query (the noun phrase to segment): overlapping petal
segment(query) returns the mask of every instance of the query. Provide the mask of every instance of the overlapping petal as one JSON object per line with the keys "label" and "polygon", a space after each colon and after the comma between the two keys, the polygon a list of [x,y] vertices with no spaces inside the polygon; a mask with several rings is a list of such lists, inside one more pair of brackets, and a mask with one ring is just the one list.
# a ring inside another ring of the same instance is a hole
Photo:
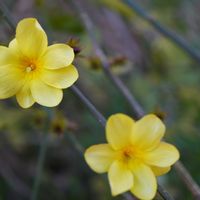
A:
{"label": "overlapping petal", "polygon": [[161,167],[151,166],[151,168],[153,172],[155,175],[156,176],[160,176],[165,174],[169,172],[171,168],[170,166],[168,167]]}
{"label": "overlapping petal", "polygon": [[48,45],[47,38],[46,34],[38,22],[35,18],[25,18],[18,23],[16,30],[16,37],[17,43],[20,49],[24,56],[27,56],[28,58],[35,59],[39,58],[46,50]]}
{"label": "overlapping petal", "polygon": [[168,167],[175,163],[179,158],[179,153],[177,149],[173,145],[163,142],[161,142],[158,147],[154,150],[149,152],[146,152],[144,156],[144,160],[147,164],[156,166],[161,167]]}
{"label": "overlapping petal", "polygon": [[136,122],[134,126],[134,129],[131,140],[132,140],[132,144],[138,146],[136,147],[144,149],[149,148],[155,148],[159,143],[161,139],[164,135],[165,130],[165,126],[161,120],[156,116],[152,114],[151,114],[144,116],[144,117]]}
{"label": "overlapping petal", "polygon": [[106,135],[108,143],[116,150],[124,147],[129,144],[130,144],[130,142],[132,131],[134,124],[134,120],[126,115],[122,114],[114,114],[116,115],[112,115],[108,120],[106,126]]}
{"label": "overlapping petal", "polygon": [[69,46],[64,44],[55,44],[50,46],[49,46],[42,59],[43,59],[44,63],[43,64],[45,68],[50,69],[57,69],[65,67],[70,65],[72,62],[74,58],[74,53],[73,49]]}
{"label": "overlapping petal", "polygon": [[156,193],[157,187],[156,179],[154,174],[150,168],[142,163],[138,162],[136,162],[136,163],[132,165],[132,170],[134,177],[134,185],[131,189],[131,191],[134,195],[140,199],[144,200],[148,200],[153,199]]}
{"label": "overlapping petal", "polygon": [[19,46],[15,37],[9,44],[9,48],[13,53],[14,54],[18,57],[18,58],[23,56],[21,51],[20,50]]}
{"label": "overlapping petal", "polygon": [[41,105],[49,107],[57,106],[61,101],[63,97],[63,93],[61,89],[58,89],[54,87],[49,86],[39,79],[33,79],[31,83],[31,93],[35,101]]}
{"label": "overlapping petal", "polygon": [[78,78],[78,72],[76,68],[72,65],[69,66],[64,68],[53,70],[44,69],[41,75],[41,79],[47,84],[54,87],[59,88],[67,88],[71,86]]}
{"label": "overlapping petal", "polygon": [[23,75],[19,69],[18,66],[10,64],[8,65],[0,66],[0,99],[3,99],[8,98],[16,94],[22,86],[23,84]]}
{"label": "overlapping petal", "polygon": [[100,144],[98,145],[94,145],[87,149],[85,153],[85,157],[86,161],[91,168],[96,172],[98,173],[102,173],[107,172],[109,168],[113,162],[116,156],[116,154],[110,146],[111,145],[105,144]]}
{"label": "overlapping petal", "polygon": [[28,108],[32,106],[35,102],[31,93],[30,86],[28,83],[27,84],[23,84],[25,85],[17,92],[16,97],[17,101],[22,108]]}
{"label": "overlapping petal", "polygon": [[127,168],[127,166],[123,163],[119,161],[115,161],[111,166],[108,173],[109,182],[111,187],[112,195],[114,196],[120,194],[129,190],[133,187],[134,181],[133,175],[131,171]]}

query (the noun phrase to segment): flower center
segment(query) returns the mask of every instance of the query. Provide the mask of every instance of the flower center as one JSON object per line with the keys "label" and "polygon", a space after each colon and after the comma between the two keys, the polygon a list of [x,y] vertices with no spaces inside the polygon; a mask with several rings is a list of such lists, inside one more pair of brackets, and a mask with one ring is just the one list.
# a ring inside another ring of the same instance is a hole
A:
{"label": "flower center", "polygon": [[131,156],[131,152],[132,154],[131,149],[125,149],[123,152],[123,156],[127,158],[130,158]]}
{"label": "flower center", "polygon": [[134,158],[134,151],[132,146],[131,146],[124,148],[122,151],[122,159],[125,161],[129,161],[129,160]]}
{"label": "flower center", "polygon": [[25,71],[28,73],[30,73],[30,72],[35,70],[36,69],[36,65],[32,63],[29,64],[29,65],[25,67]]}

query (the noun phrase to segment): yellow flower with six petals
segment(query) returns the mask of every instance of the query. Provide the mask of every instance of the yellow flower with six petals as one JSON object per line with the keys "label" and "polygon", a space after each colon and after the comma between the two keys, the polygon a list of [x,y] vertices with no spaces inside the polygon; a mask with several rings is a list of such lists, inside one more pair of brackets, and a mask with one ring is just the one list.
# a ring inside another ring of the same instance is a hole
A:
{"label": "yellow flower with six petals", "polygon": [[26,108],[30,107],[36,102],[41,105],[51,107],[58,105],[61,101],[63,97],[62,89],[70,87],[78,78],[78,73],[76,69],[72,64],[74,57],[74,53],[72,48],[65,44],[55,44],[48,46],[48,42],[46,34],[36,19],[32,18],[25,18],[18,23],[16,30],[16,37],[10,42],[9,47],[0,46],[0,99],[5,99],[16,95],[17,101],[21,107]]}
{"label": "yellow flower with six petals", "polygon": [[86,162],[95,172],[100,173],[108,172],[108,177],[112,193],[114,196],[130,190],[135,196],[141,199],[146,200],[152,199],[155,196],[157,188],[156,176],[158,176],[167,173],[172,165],[179,159],[179,151],[172,145],[161,141],[161,139],[164,135],[165,131],[165,126],[159,118],[152,114],[146,115],[141,120],[136,121],[124,114],[114,114],[108,120],[106,126],[106,137],[109,144],[101,144],[92,146],[86,150],[85,155]]}

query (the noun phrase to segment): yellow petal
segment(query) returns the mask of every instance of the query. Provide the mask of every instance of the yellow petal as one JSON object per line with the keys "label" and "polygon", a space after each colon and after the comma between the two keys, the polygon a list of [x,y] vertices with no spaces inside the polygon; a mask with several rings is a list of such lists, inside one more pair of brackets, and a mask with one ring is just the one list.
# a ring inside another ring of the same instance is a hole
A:
{"label": "yellow petal", "polygon": [[150,148],[155,148],[159,143],[164,134],[165,130],[165,126],[161,120],[156,116],[152,114],[151,114],[144,116],[144,117],[135,123],[134,130],[132,136],[132,144],[143,149]]}
{"label": "yellow petal", "polygon": [[16,38],[14,38],[9,44],[9,48],[12,52],[18,56],[21,56],[22,53],[21,52],[18,44]]}
{"label": "yellow petal", "polygon": [[179,153],[175,146],[172,145],[164,142],[161,142],[157,148],[152,151],[148,152],[145,153],[143,158],[146,163],[152,165],[162,167],[166,167],[170,166],[176,162],[179,158]]}
{"label": "yellow petal", "polygon": [[172,167],[161,167],[151,166],[151,168],[153,172],[155,175],[156,176],[160,176],[165,174],[169,172],[171,168]]}
{"label": "yellow petal", "polygon": [[94,171],[98,173],[102,173],[107,172],[110,166],[114,160],[115,156],[115,152],[113,150],[110,146],[111,145],[105,144],[100,144],[98,145],[94,145],[87,149],[84,155],[87,163]]}
{"label": "yellow petal", "polygon": [[46,34],[38,22],[35,18],[25,18],[18,23],[16,31],[16,39],[19,47],[22,53],[27,57],[35,59],[42,55],[46,50],[47,48],[47,38]]}
{"label": "yellow petal", "polygon": [[6,47],[2,46],[0,46],[0,67],[3,65],[13,64],[15,65],[17,61],[17,59],[15,55],[14,55],[12,51],[10,51],[10,49]]}
{"label": "yellow petal", "polygon": [[31,107],[34,103],[35,102],[32,96],[29,84],[25,84],[19,91],[16,95],[16,97],[17,101],[22,108],[27,108]]}
{"label": "yellow petal", "polygon": [[42,58],[44,67],[48,69],[57,69],[65,67],[71,64],[74,58],[74,53],[73,49],[69,46],[64,44],[56,44],[49,46],[46,51],[44,56]]}
{"label": "yellow petal", "polygon": [[131,171],[122,163],[119,161],[115,161],[111,166],[108,173],[109,182],[111,187],[112,195],[114,196],[125,192],[129,190],[133,187],[134,181],[133,175]]}
{"label": "yellow petal", "polygon": [[21,72],[18,68],[17,66],[9,64],[10,65],[0,66],[0,99],[3,99],[8,98],[16,94],[22,86],[23,84],[23,75],[19,72]]}
{"label": "yellow petal", "polygon": [[132,166],[132,170],[134,177],[134,185],[131,189],[131,191],[134,195],[140,199],[144,200],[148,200],[153,199],[156,193],[157,187],[156,179],[154,174],[150,168],[150,167],[147,166],[139,162],[137,162]]}
{"label": "yellow petal", "polygon": [[78,72],[76,68],[72,65],[69,66],[64,68],[53,70],[44,69],[42,74],[41,77],[42,81],[43,81],[47,84],[54,87],[59,88],[67,88],[71,86],[78,78]]}
{"label": "yellow petal", "polygon": [[134,124],[134,120],[126,115],[122,114],[119,113],[119,114],[112,115],[108,120],[106,126],[106,135],[108,143],[112,146],[115,150],[120,149],[124,147],[129,144],[130,144],[130,140],[132,131]]}
{"label": "yellow petal", "polygon": [[58,89],[50,86],[46,84],[40,80],[38,79],[36,79],[32,81],[31,86],[31,92],[34,99],[38,104],[49,107],[53,107],[58,105],[61,101],[63,97],[63,93],[61,89]]}

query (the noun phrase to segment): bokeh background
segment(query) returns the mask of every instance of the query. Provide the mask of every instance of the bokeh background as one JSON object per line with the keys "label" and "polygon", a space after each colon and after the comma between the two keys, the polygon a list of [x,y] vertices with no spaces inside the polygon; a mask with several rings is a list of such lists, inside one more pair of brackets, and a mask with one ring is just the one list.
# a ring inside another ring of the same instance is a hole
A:
{"label": "bokeh background", "polygon": [[[155,30],[128,7],[119,0],[80,0],[82,6],[87,11],[90,18],[95,25],[92,29],[92,33],[108,57],[112,71],[115,75],[120,77],[148,113],[154,113],[164,119],[167,125],[166,140],[176,145],[181,153],[181,160],[199,185],[200,183],[200,65],[179,48]],[[47,121],[47,112],[38,104],[29,109],[22,109],[17,104],[15,98],[0,101],[0,200],[24,200],[29,199],[34,181],[40,146],[48,133],[49,141],[45,159],[44,170],[41,176],[41,182],[38,199],[45,200],[94,200],[124,199],[120,196],[113,198],[106,180],[101,176],[92,172],[85,163],[83,156],[78,150],[79,146],[78,141],[84,148],[105,141],[104,130],[78,98],[69,90],[65,90],[63,102],[57,107],[52,109],[51,121]],[[16,22],[25,17],[36,17],[49,36],[49,43],[62,42],[70,44],[77,52],[75,63],[79,71],[80,77],[77,84],[92,101],[101,112],[107,117],[114,113],[123,112],[131,115],[130,107],[113,85],[106,77],[101,68],[101,62],[94,52],[90,38],[80,18],[80,13],[74,5],[74,0],[0,0],[5,3]],[[171,29],[184,38],[193,48],[200,49],[200,17],[199,13],[200,7],[200,0],[137,0],[137,2],[165,26]],[[159,178],[159,182],[166,188],[175,199],[193,200],[192,196],[173,168],[170,173]],[[9,26],[2,12],[0,18],[0,45],[7,45],[14,36],[13,30]]]}

